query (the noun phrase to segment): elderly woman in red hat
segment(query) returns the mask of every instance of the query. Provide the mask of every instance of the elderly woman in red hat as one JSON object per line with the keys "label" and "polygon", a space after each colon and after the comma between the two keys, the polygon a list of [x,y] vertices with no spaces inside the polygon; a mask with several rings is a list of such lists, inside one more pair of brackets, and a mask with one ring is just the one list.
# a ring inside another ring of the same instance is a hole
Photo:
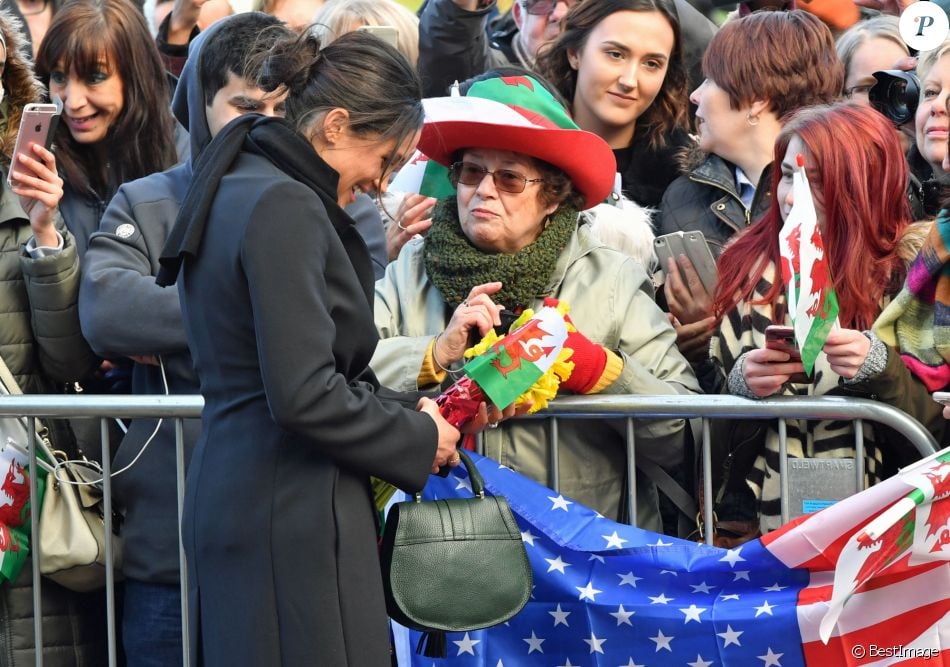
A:
{"label": "elderly woman in red hat", "polygon": [[[449,177],[457,192],[436,205],[428,235],[408,243],[376,286],[375,319],[381,340],[371,364],[383,383],[396,388],[433,389],[453,381],[463,362],[463,352],[493,328],[501,333],[526,308],[538,309],[549,296],[569,303],[571,318],[582,335],[574,348],[575,372],[561,386],[562,393],[680,395],[698,391],[696,378],[675,345],[675,332],[653,298],[653,288],[641,263],[605,245],[590,232],[586,211],[604,200],[612,190],[615,166],[610,147],[595,134],[580,130],[546,88],[530,76],[489,78],[472,84],[465,99],[472,105],[472,121],[428,122],[418,147],[431,159],[449,167]],[[643,470],[683,466],[685,420],[668,419],[637,423],[637,517],[624,517],[625,453],[622,422],[607,420],[570,420],[560,424],[560,492],[613,518],[634,519],[642,528],[661,529],[655,486]],[[548,483],[550,457],[544,422],[508,421],[485,433],[486,455],[541,482]]]}

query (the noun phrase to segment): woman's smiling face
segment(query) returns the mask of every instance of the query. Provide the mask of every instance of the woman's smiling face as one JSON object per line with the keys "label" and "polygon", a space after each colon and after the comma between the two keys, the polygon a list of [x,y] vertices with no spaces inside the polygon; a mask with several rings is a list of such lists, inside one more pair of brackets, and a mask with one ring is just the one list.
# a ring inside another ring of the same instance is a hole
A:
{"label": "woman's smiling face", "polygon": [[111,66],[104,57],[94,70],[82,76],[61,62],[50,72],[49,88],[51,96],[59,96],[63,104],[63,119],[72,136],[78,144],[95,144],[104,140],[124,109],[124,85],[116,67]]}

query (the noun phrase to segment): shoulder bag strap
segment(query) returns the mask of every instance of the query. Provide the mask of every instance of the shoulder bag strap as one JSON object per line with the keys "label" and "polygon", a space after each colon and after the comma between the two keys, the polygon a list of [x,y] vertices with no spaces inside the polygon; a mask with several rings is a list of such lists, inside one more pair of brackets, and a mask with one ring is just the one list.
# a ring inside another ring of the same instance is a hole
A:
{"label": "shoulder bag strap", "polygon": [[[57,460],[53,453],[48,428],[37,418],[35,418],[35,433],[38,451],[48,458],[49,462],[53,463]],[[7,393],[11,395],[22,395],[23,393],[17,381],[0,354],[0,382],[5,388]],[[17,418],[22,422],[29,433],[29,423],[26,417]]]}

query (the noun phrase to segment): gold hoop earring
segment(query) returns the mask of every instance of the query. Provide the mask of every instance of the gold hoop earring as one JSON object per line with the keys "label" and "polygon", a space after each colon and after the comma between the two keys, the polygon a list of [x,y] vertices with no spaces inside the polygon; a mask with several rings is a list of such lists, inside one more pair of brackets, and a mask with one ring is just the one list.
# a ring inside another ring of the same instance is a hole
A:
{"label": "gold hoop earring", "polygon": [[756,115],[755,117],[750,111],[747,115],[747,123],[752,126],[758,125],[760,118]]}

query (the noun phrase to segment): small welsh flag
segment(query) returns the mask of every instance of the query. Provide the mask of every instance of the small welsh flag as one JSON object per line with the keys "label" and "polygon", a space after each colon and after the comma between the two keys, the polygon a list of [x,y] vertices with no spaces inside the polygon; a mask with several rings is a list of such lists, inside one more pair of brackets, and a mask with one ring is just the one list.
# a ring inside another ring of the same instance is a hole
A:
{"label": "small welsh flag", "polygon": [[567,338],[567,327],[563,316],[554,306],[541,309],[524,324],[495,343],[487,351],[468,362],[464,368],[465,375],[473,380],[495,406],[502,408],[509,406],[520,396],[531,388],[558,359]]}
{"label": "small welsh flag", "polygon": [[819,227],[817,223],[817,214],[804,166],[804,157],[800,153],[797,157],[798,168],[793,175],[793,191],[794,203],[779,234],[782,276],[786,284],[788,307],[806,373],[811,374],[815,362],[832,328],[837,324],[838,304]]}
{"label": "small welsh flag", "polygon": [[[19,575],[30,554],[31,513],[29,487],[29,456],[19,447],[12,447],[9,442],[0,451],[0,579],[15,581]],[[45,486],[45,474],[41,474],[37,479],[40,507]],[[17,432],[23,429],[12,429],[7,432]]]}

